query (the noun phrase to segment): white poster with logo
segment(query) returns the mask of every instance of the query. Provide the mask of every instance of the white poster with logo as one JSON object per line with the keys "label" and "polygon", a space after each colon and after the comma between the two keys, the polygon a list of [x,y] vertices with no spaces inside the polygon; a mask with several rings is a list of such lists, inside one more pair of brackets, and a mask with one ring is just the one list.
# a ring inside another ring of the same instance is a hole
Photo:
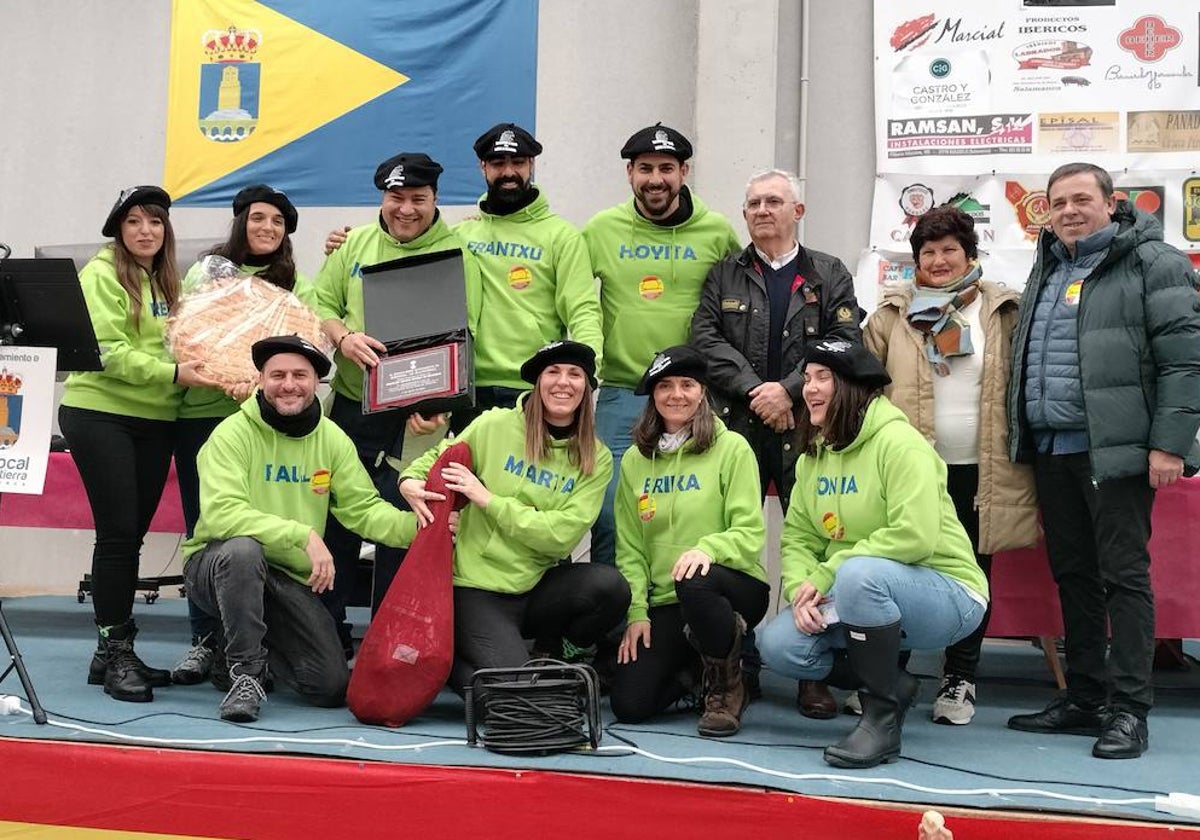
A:
{"label": "white poster with logo", "polygon": [[984,248],[1029,248],[1050,213],[1044,190],[1048,174],[1065,162],[1088,161],[1108,169],[1126,198],[1161,221],[1165,240],[1200,259],[1200,179],[1195,170],[1200,157],[1200,5],[1149,0],[1003,0],[969,5],[953,0],[875,0],[877,178],[870,243],[874,249],[903,248],[915,221],[929,208],[951,200],[975,217]]}
{"label": "white poster with logo", "polygon": [[57,351],[53,348],[0,346],[0,493],[42,494],[49,457]]}

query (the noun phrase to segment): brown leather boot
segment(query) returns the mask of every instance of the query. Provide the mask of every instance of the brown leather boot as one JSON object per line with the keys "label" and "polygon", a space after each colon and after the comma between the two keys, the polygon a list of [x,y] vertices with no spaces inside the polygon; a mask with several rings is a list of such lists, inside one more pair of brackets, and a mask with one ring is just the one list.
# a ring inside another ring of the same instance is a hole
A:
{"label": "brown leather boot", "polygon": [[838,704],[825,682],[820,681],[800,680],[797,698],[797,706],[801,714],[806,717],[816,719],[831,719],[838,716]]}
{"label": "brown leather boot", "polygon": [[[716,658],[701,654],[704,669],[703,678],[704,689],[703,710],[698,726],[699,734],[709,737],[726,737],[734,735],[740,730],[741,716],[749,702],[749,697],[744,684],[741,668],[741,642],[747,625],[739,614],[735,613],[735,633],[730,652],[724,658]],[[696,642],[688,631],[688,637],[694,646]]]}

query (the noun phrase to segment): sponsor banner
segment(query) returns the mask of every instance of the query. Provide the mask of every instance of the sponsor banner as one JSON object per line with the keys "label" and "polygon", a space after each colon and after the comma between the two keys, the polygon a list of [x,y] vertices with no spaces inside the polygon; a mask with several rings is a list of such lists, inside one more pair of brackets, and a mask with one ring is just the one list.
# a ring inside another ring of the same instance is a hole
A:
{"label": "sponsor banner", "polygon": [[875,0],[875,21],[877,166],[882,173],[976,175],[984,171],[1030,174],[1049,172],[1062,163],[1081,157],[1113,171],[1144,169],[1192,169],[1200,141],[1197,93],[1200,88],[1200,14],[1154,0],[1124,0],[1120,3],[1048,3],[965,4],[951,0]]}
{"label": "sponsor banner", "polygon": [[[875,251],[896,252],[911,260],[909,237],[919,217],[937,205],[951,203],[973,217],[981,251],[1012,250],[1031,251],[1043,226],[1050,222],[1050,206],[1045,190],[1049,171],[1039,173],[998,173],[975,177],[944,177],[885,174],[877,178],[872,210],[870,245]],[[1134,170],[1114,173],[1115,195],[1160,221],[1166,242],[1185,251],[1200,251],[1200,178],[1188,171],[1166,170]]]}
{"label": "sponsor banner", "polygon": [[42,494],[48,462],[51,433],[57,351],[53,348],[0,346],[0,493]]}

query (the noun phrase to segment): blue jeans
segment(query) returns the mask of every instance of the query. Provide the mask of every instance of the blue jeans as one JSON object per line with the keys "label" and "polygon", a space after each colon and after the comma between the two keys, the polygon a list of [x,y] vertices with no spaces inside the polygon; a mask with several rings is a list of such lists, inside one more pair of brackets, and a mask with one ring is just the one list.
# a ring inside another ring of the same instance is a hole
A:
{"label": "blue jeans", "polygon": [[598,391],[596,410],[596,431],[599,438],[611,451],[613,458],[613,476],[607,488],[599,516],[592,529],[590,561],[615,566],[615,536],[614,499],[619,476],[622,456],[632,442],[631,430],[646,404],[648,397],[636,396],[631,389],[605,386]]}
{"label": "blue jeans", "polygon": [[846,647],[843,626],[878,627],[901,621],[903,649],[941,649],[969,635],[981,622],[986,607],[972,598],[958,581],[925,566],[909,565],[880,557],[860,556],[848,558],[838,569],[831,595],[841,622],[816,635],[805,634],[796,627],[790,607],[776,616],[761,633],[759,644],[764,664],[772,671],[794,679],[820,680],[828,676],[833,664],[833,650]]}

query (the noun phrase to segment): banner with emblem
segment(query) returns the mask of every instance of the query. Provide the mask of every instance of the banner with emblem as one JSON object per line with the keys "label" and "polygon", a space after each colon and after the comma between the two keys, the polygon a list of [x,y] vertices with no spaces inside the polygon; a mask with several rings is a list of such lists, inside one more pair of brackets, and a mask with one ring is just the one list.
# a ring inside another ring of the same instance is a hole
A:
{"label": "banner with emblem", "polygon": [[[534,132],[538,0],[413,0],[400,4],[383,0],[355,0],[334,4],[276,0],[173,0],[164,185],[180,205],[225,206],[242,186],[263,181],[286,191],[300,206],[374,205],[380,200],[371,180],[377,164],[400,151],[425,152],[445,167],[438,192],[442,203],[473,203],[484,189],[471,143],[485,128],[509,120]],[[496,43],[505,44],[501,58]]]}
{"label": "banner with emblem", "polygon": [[53,348],[9,346],[0,346],[0,493],[42,494],[48,464],[51,433],[57,351]]}
{"label": "banner with emblem", "polygon": [[1050,212],[1044,189],[1049,173],[1065,162],[1088,161],[1109,170],[1123,196],[1161,220],[1166,241],[1200,257],[1200,180],[1194,176],[1195,161],[1200,158],[1200,9],[1148,0],[1015,0],[989,4],[964,4],[950,0],[875,0],[877,182],[872,216],[871,247],[908,256],[907,240],[913,224],[927,209],[950,200],[975,217],[983,248],[993,251],[1030,249]]}

